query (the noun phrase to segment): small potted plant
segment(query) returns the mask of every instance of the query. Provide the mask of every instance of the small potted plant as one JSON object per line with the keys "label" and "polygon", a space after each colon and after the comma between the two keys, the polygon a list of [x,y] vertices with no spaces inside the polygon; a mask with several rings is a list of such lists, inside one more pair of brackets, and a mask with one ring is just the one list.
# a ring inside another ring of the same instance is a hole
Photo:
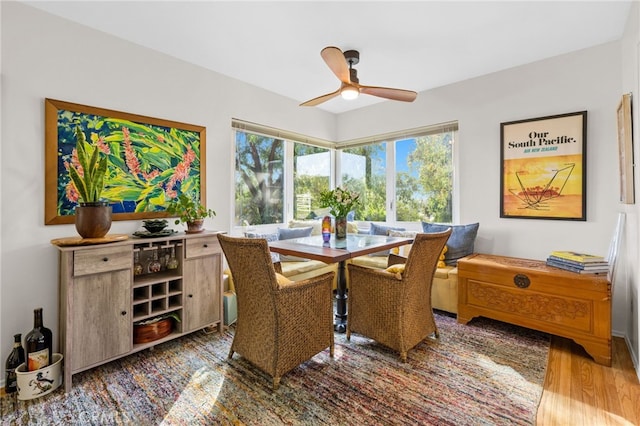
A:
{"label": "small potted plant", "polygon": [[204,219],[208,217],[212,218],[217,215],[214,210],[204,207],[195,197],[182,193],[168,205],[167,212],[170,214],[179,217],[175,220],[175,224],[183,223],[187,223],[187,233],[193,233],[202,232],[203,230]]}
{"label": "small potted plant", "polygon": [[83,238],[100,238],[107,234],[111,226],[111,206],[105,201],[101,200],[101,194],[104,188],[104,181],[107,170],[108,157],[102,154],[97,146],[92,146],[88,144],[83,133],[79,126],[75,129],[76,137],[76,144],[75,153],[78,160],[71,163],[69,167],[69,176],[78,194],[78,204],[75,209],[75,221],[76,229]]}

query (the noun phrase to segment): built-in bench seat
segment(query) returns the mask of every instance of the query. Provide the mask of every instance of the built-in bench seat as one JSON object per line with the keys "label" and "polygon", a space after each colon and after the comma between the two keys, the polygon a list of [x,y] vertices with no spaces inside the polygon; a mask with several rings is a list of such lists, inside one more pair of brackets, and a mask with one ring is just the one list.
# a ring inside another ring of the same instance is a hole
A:
{"label": "built-in bench seat", "polygon": [[[458,271],[456,266],[446,266],[436,268],[433,280],[432,287],[432,304],[433,308],[452,313],[457,313],[458,285]],[[383,269],[387,267],[387,256],[361,256],[350,260],[352,263],[363,266],[368,267]]]}

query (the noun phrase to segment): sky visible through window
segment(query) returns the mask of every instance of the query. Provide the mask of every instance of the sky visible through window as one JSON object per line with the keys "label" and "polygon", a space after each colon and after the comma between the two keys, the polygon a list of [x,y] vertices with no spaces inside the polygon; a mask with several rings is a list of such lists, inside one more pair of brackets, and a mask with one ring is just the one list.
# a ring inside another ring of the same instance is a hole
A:
{"label": "sky visible through window", "polygon": [[[310,176],[325,176],[330,162],[329,152],[319,153],[297,157],[297,170],[299,174]],[[409,172],[409,168],[407,159],[409,154],[416,149],[416,142],[415,138],[400,140],[396,142],[396,172]],[[364,163],[362,158],[356,155],[342,154],[342,168],[351,178],[358,179],[364,177]],[[386,164],[385,151],[376,153],[373,157],[375,164],[383,166]],[[417,172],[415,169],[411,174],[417,178]]]}

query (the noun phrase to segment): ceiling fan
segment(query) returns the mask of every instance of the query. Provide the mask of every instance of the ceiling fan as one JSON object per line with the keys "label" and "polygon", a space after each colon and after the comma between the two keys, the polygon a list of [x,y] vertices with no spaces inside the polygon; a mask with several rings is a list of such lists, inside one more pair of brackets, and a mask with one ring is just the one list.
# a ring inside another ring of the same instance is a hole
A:
{"label": "ceiling fan", "polygon": [[341,94],[344,99],[356,99],[360,93],[388,99],[406,102],[411,102],[415,100],[417,96],[416,92],[402,89],[372,86],[360,85],[357,75],[357,70],[352,67],[359,63],[359,52],[355,50],[348,50],[343,53],[339,48],[331,46],[325,48],[321,51],[321,55],[325,62],[341,82],[340,88],[334,92],[317,97],[300,104],[300,106],[316,106]]}

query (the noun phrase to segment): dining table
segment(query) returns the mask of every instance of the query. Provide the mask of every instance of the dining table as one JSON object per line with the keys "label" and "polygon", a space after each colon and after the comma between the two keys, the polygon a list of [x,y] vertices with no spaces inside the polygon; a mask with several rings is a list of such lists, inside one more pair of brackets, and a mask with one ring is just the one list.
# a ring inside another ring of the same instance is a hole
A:
{"label": "dining table", "polygon": [[347,314],[347,300],[348,296],[346,278],[346,261],[355,257],[377,253],[413,242],[413,238],[383,236],[385,235],[349,234],[343,239],[337,239],[334,233],[327,242],[321,235],[274,241],[269,243],[270,250],[277,253],[321,261],[325,263],[338,263],[336,296],[336,306],[334,326],[335,331],[342,333],[346,332]]}

